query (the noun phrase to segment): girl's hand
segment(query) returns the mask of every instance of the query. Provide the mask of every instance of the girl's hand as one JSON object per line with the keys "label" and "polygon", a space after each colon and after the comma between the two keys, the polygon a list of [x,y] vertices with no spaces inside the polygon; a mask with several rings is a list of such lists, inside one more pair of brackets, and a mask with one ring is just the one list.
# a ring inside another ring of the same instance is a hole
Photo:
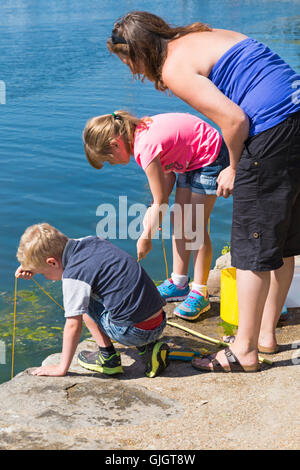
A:
{"label": "girl's hand", "polygon": [[27,280],[31,279],[34,275],[34,273],[30,271],[27,271],[22,268],[22,266],[19,266],[15,273],[15,277],[25,279]]}
{"label": "girl's hand", "polygon": [[234,186],[234,182],[236,173],[236,170],[229,166],[220,172],[220,173],[217,179],[218,187],[217,191],[217,195],[218,197],[222,196],[225,198],[227,198],[232,194]]}
{"label": "girl's hand", "polygon": [[138,242],[137,243],[137,260],[139,261],[144,258],[145,258],[147,254],[151,251],[152,247],[152,240],[148,238],[139,238]]}
{"label": "girl's hand", "polygon": [[66,375],[66,371],[63,369],[62,368],[60,364],[56,365],[43,366],[36,369],[32,372],[32,375],[41,376],[64,376]]}

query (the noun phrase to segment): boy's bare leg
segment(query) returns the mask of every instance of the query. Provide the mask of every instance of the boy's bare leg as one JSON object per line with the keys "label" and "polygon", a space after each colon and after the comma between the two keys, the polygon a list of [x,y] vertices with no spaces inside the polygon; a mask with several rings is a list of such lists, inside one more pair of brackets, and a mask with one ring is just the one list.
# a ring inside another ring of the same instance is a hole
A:
{"label": "boy's bare leg", "polygon": [[277,344],[276,339],[275,332],[277,324],[293,278],[294,270],[294,257],[284,258],[284,265],[280,268],[271,272],[271,280],[270,287],[264,309],[259,336],[259,344],[265,347],[271,348],[275,348]]}
{"label": "boy's bare leg", "polygon": [[95,340],[98,346],[101,347],[108,347],[112,345],[112,342],[110,338],[101,330],[97,324],[88,314],[83,314],[83,319],[86,325],[92,336]]}

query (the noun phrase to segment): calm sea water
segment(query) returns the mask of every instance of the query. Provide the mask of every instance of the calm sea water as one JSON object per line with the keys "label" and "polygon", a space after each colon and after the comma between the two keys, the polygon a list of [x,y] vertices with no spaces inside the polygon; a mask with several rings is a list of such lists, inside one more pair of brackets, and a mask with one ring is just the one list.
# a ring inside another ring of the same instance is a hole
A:
{"label": "calm sea water", "polygon": [[[118,196],[127,196],[129,204],[148,201],[150,196],[145,175],[133,161],[128,167],[107,167],[99,173],[89,166],[84,156],[81,137],[83,127],[89,117],[123,108],[141,116],[164,112],[196,112],[178,99],[156,91],[150,83],[142,84],[133,80],[126,66],[108,53],[105,42],[116,19],[131,10],[146,10],[156,13],[174,24],[186,24],[199,20],[217,27],[237,30],[264,42],[277,52],[299,72],[300,68],[300,1],[248,0],[184,0],[120,1],[87,0],[83,3],[73,0],[38,0],[2,0],[0,6],[0,54],[1,60],[0,85],[6,84],[6,104],[0,104],[0,195],[1,199],[0,270],[0,383],[10,377],[14,271],[18,265],[15,256],[19,238],[27,226],[42,221],[49,222],[71,237],[80,237],[96,233],[96,228],[99,218],[95,213],[99,204],[108,203],[118,206]],[[30,281],[20,281],[17,309],[15,362],[14,372],[39,364],[46,355],[60,350],[64,314]],[[219,199],[211,219],[211,232],[214,249],[214,261],[230,238],[231,209],[232,200]],[[165,271],[161,242],[157,240],[151,253],[142,264],[155,280],[164,279]],[[135,256],[136,252],[135,240],[115,240],[120,247]],[[60,283],[49,283],[38,279],[61,302]],[[171,270],[171,246],[167,240],[168,263]]]}

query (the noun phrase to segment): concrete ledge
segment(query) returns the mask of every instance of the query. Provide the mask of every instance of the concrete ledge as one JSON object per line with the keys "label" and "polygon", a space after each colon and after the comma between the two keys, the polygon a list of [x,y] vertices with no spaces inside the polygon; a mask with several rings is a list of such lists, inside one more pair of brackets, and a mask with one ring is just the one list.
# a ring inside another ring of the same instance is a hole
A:
{"label": "concrete ledge", "polygon": [[[222,374],[200,373],[193,369],[188,362],[173,361],[163,375],[151,380],[144,376],[142,363],[135,350],[117,345],[121,353],[125,373],[117,378],[109,378],[85,370],[78,366],[75,359],[67,377],[37,377],[30,375],[31,369],[26,370],[10,381],[0,385],[0,449],[145,449],[149,450],[202,449],[298,449],[300,441],[300,398],[299,394],[300,364],[300,330],[300,308],[289,311],[289,318],[285,325],[278,328],[278,341],[282,346],[279,354],[272,356],[274,363],[272,367],[264,366],[262,372],[255,374]],[[211,311],[206,313],[199,321],[188,323],[173,316],[174,304],[169,304],[167,310],[168,318],[207,335],[218,337],[223,333],[220,324],[219,303],[213,302]],[[171,347],[180,347],[211,351],[215,350],[213,346],[175,328],[167,326],[164,337]],[[85,341],[79,345],[76,356],[80,350],[96,348],[92,341]],[[59,353],[46,358],[45,363],[58,363]]]}

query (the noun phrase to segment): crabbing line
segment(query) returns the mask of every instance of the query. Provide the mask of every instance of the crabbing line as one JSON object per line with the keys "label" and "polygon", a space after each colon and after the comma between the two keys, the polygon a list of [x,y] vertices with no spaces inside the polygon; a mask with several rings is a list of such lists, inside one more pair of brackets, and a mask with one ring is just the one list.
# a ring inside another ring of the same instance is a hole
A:
{"label": "crabbing line", "polygon": [[15,281],[14,300],[14,306],[13,325],[13,332],[12,351],[12,357],[11,374],[11,378],[13,378],[14,360],[14,355],[15,337],[15,333],[16,315],[16,311],[17,293],[17,278],[15,275]]}
{"label": "crabbing line", "polygon": [[32,279],[41,290],[55,303],[63,310],[65,309],[47,292],[45,290],[36,280],[32,278]]}

